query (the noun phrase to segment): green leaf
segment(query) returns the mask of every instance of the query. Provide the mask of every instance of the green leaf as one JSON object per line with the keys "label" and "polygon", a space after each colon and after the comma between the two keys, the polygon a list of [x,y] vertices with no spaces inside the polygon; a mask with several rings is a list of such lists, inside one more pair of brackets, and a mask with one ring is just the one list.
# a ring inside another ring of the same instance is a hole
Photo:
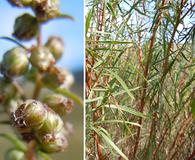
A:
{"label": "green leaf", "polygon": [[15,39],[10,37],[2,36],[4,37],[0,37],[0,39],[7,40],[12,42],[25,49],[25,50],[29,50],[27,48]]}
{"label": "green leaf", "polygon": [[0,121],[0,124],[5,125],[11,125],[11,124],[9,120],[2,120],[4,121]]}
{"label": "green leaf", "polygon": [[68,14],[63,14],[65,13],[61,14],[57,17],[59,18],[63,18],[67,19],[74,20],[74,17]]}
{"label": "green leaf", "polygon": [[123,106],[116,105],[118,106],[111,104],[109,105],[105,105],[105,107],[110,108],[116,109],[129,113],[134,115],[137,116],[144,118],[146,118],[146,114],[145,116],[144,114],[129,107]]}
{"label": "green leaf", "polygon": [[116,15],[113,9],[111,4],[109,3],[107,3],[107,6],[111,12],[111,13],[114,19],[115,17],[116,19]]}
{"label": "green leaf", "polygon": [[[98,41],[98,43],[109,44],[131,44],[133,42],[127,41]],[[96,41],[90,40],[86,40],[89,42],[94,42]]]}
{"label": "green leaf", "polygon": [[104,120],[102,121],[97,121],[93,124],[97,124],[110,123],[123,123],[133,125],[140,127],[140,124],[132,122],[120,120]]}
{"label": "green leaf", "polygon": [[[102,96],[101,96],[94,98],[85,100],[85,103],[90,103],[98,101],[103,99],[105,97]],[[111,94],[114,96],[116,96],[126,93],[126,92],[127,91],[123,90],[116,93]],[[140,89],[140,87],[136,87],[136,88],[129,89],[129,91],[135,91],[139,89]]]}
{"label": "green leaf", "polygon": [[38,155],[43,159],[40,160],[52,160],[52,158],[47,154],[41,151],[38,151]]}
{"label": "green leaf", "polygon": [[195,99],[192,99],[191,102],[191,110],[193,118],[195,119]]}
{"label": "green leaf", "polygon": [[105,141],[109,146],[110,147],[114,149],[118,154],[126,160],[128,160],[127,156],[121,151],[118,147],[105,133],[101,131],[97,132],[97,131],[94,127],[95,132],[105,140]]}
{"label": "green leaf", "polygon": [[193,59],[195,56],[195,27],[193,28],[192,39],[192,49]]}
{"label": "green leaf", "polygon": [[90,23],[92,15],[92,10],[89,10],[88,14],[86,18],[85,27],[85,34],[89,33],[88,32],[89,26],[90,28]]}
{"label": "green leaf", "polygon": [[110,74],[116,78],[123,88],[125,90],[129,96],[130,97],[133,99],[134,99],[134,97],[129,90],[128,86],[126,84],[119,75],[118,75],[110,70],[106,70],[109,72],[110,72]]}
{"label": "green leaf", "polygon": [[26,152],[24,151],[27,151],[27,149],[24,143],[20,141],[17,137],[11,134],[5,133],[0,133],[0,137],[2,137],[8,140],[13,144],[15,145],[16,149]]}

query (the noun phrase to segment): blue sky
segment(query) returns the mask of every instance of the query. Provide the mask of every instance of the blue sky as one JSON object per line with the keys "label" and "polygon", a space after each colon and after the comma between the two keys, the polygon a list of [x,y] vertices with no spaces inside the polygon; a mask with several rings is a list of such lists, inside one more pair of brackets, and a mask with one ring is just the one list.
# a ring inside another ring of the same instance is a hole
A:
{"label": "blue sky", "polygon": [[[84,50],[83,52],[84,35],[83,30],[84,32],[83,26],[84,28],[83,13],[83,0],[61,0],[61,6],[60,4],[61,10],[61,12],[66,13],[72,15],[75,19],[75,21],[65,20],[54,20],[44,25],[42,29],[43,42],[45,42],[50,35],[56,35],[60,36],[64,39],[65,45],[65,51],[64,55],[60,61],[59,60],[58,65],[68,69],[68,70],[73,71],[81,70],[83,68]],[[0,28],[0,36],[11,36],[13,29],[14,21],[16,17],[24,13],[24,12],[28,12],[32,13],[33,12],[29,9],[19,9],[21,8],[12,7],[8,4],[6,0],[1,0],[0,3],[0,17],[1,21]],[[5,51],[15,46],[16,45],[8,41],[2,40],[0,40],[0,60]],[[31,41],[29,42],[23,42],[26,46],[30,46],[31,44],[35,43],[35,41]]]}

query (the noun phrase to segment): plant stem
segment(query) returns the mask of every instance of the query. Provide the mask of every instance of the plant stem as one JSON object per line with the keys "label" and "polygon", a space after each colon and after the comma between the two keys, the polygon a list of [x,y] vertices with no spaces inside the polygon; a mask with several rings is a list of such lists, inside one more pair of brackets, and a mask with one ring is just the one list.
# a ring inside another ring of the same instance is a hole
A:
{"label": "plant stem", "polygon": [[[39,72],[37,72],[36,79],[35,87],[33,95],[33,99],[36,99],[39,95],[41,88],[41,76]],[[37,36],[37,47],[40,47],[42,44],[41,27],[41,25],[39,25],[39,32]]]}
{"label": "plant stem", "polygon": [[42,40],[41,31],[41,25],[39,25],[39,32],[37,36],[37,45],[39,48],[42,44]]}
{"label": "plant stem", "polygon": [[195,156],[195,148],[192,153],[186,160],[193,160]]}
{"label": "plant stem", "polygon": [[26,160],[36,160],[35,153],[34,155],[35,150],[36,142],[37,141],[33,140],[29,142],[28,145],[28,149],[26,155]]}
{"label": "plant stem", "polygon": [[41,77],[40,73],[37,73],[36,79],[35,86],[33,94],[33,99],[37,99],[37,97],[38,97],[42,86],[41,81]]}
{"label": "plant stem", "polygon": [[[159,26],[161,17],[161,13],[160,13],[156,20],[156,24],[155,22],[153,29],[152,30],[152,35],[150,39],[150,43],[149,50],[148,54],[145,68],[144,72],[144,76],[147,80],[148,77],[150,64],[151,64],[152,55],[154,43],[155,43],[156,33]],[[141,94],[140,109],[139,109],[142,114],[144,112],[146,95],[148,86],[148,82],[146,81],[144,81],[143,84],[143,90]],[[140,139],[141,129],[142,128],[138,127],[136,136],[136,140],[133,152],[133,159],[135,159],[139,144]],[[139,122],[140,125],[142,125],[142,121],[143,121],[142,117],[140,117]],[[165,4],[165,0],[163,0],[161,6],[163,7]],[[131,156],[132,155],[129,155],[129,159]]]}

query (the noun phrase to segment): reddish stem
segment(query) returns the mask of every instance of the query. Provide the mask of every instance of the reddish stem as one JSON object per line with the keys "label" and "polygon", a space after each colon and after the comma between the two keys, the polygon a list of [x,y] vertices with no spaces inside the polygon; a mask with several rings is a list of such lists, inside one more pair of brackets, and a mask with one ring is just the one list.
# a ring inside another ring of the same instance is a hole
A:
{"label": "reddish stem", "polygon": [[195,157],[195,150],[193,150],[192,154],[187,158],[185,159],[188,160],[193,160]]}
{"label": "reddish stem", "polygon": [[26,160],[36,160],[35,154],[35,150],[36,142],[33,140],[29,142],[28,145],[28,149],[26,155]]}

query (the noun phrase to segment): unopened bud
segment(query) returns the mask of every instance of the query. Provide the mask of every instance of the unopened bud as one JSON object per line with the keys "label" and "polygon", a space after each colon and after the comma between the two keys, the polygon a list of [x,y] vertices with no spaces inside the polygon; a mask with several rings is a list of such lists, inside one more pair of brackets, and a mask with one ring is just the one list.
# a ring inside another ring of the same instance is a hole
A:
{"label": "unopened bud", "polygon": [[8,77],[17,76],[24,74],[27,71],[29,62],[28,59],[26,50],[20,47],[16,47],[8,51],[4,54],[3,59],[1,66],[1,71],[4,75]]}
{"label": "unopened bud", "polygon": [[62,74],[65,76],[65,79],[63,83],[60,87],[61,88],[68,89],[73,85],[74,81],[74,77],[71,73],[64,69],[61,69]]}
{"label": "unopened bud", "polygon": [[33,48],[31,51],[30,61],[33,66],[38,68],[41,71],[47,71],[55,62],[55,60],[53,56],[49,50],[45,47],[39,47],[37,48]]}
{"label": "unopened bud", "polygon": [[25,156],[24,152],[21,151],[16,149],[10,149],[6,152],[5,156],[5,160],[25,160]]}
{"label": "unopened bud", "polygon": [[33,8],[39,21],[47,21],[49,19],[55,18],[59,16],[60,15],[59,6],[59,0],[35,0],[33,4]]}
{"label": "unopened bud", "polygon": [[37,19],[33,16],[27,13],[26,13],[22,15],[17,18],[16,18],[14,26],[14,31],[13,35],[20,40],[29,40],[36,36],[39,30],[39,25]]}
{"label": "unopened bud", "polygon": [[60,87],[64,88],[69,89],[69,87],[73,84],[74,80],[74,78],[72,74],[71,74],[66,70],[53,66],[54,67],[50,68],[49,72],[45,73],[43,77],[43,79],[44,85],[45,85],[50,88],[55,88],[60,86]]}
{"label": "unopened bud", "polygon": [[68,144],[65,134],[64,130],[62,130],[58,132],[50,133],[46,134],[40,137],[39,138],[40,145],[41,145],[43,150],[46,152],[52,153],[53,152],[58,152],[63,151],[67,148]]}
{"label": "unopened bud", "polygon": [[62,116],[63,115],[67,114],[65,113],[70,113],[72,109],[73,103],[70,99],[67,98],[62,95],[58,94],[49,94],[51,95],[47,95],[44,99],[44,101],[48,106],[49,107],[57,113]]}
{"label": "unopened bud", "polygon": [[38,134],[43,135],[49,133],[57,132],[61,130],[63,128],[64,124],[62,120],[58,114],[56,113],[51,109],[47,107],[47,116],[46,118],[39,129]]}
{"label": "unopened bud", "polygon": [[21,129],[25,128],[32,129],[36,128],[35,129],[39,128],[42,123],[44,122],[47,117],[47,111],[45,107],[41,102],[34,100],[30,100],[32,99],[28,100],[27,100],[21,104],[20,105],[16,110],[16,111],[11,114],[11,119],[15,127]]}
{"label": "unopened bud", "polygon": [[53,36],[49,38],[45,46],[49,49],[55,58],[56,60],[60,59],[64,51],[64,45],[63,40],[59,37]]}

